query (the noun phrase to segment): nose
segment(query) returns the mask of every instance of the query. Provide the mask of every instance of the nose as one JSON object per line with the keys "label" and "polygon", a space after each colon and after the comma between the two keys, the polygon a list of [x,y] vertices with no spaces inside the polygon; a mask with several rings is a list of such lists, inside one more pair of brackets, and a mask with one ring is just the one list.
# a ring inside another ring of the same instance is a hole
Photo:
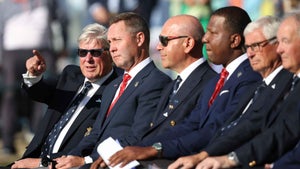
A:
{"label": "nose", "polygon": [[163,47],[160,42],[158,42],[156,48],[156,50],[160,51],[160,49],[161,51]]}
{"label": "nose", "polygon": [[207,37],[207,35],[206,32],[202,38],[202,43],[204,44],[208,42]]}
{"label": "nose", "polygon": [[283,49],[280,43],[279,43],[277,47],[276,51],[278,54],[282,54],[283,53]]}
{"label": "nose", "polygon": [[112,53],[116,51],[116,47],[114,45],[110,44],[109,50],[111,54]]}
{"label": "nose", "polygon": [[90,52],[88,52],[85,58],[88,60],[94,59],[93,58],[93,57]]}
{"label": "nose", "polygon": [[246,47],[246,52],[248,57],[251,58],[255,55],[255,52],[251,50],[253,49],[249,48],[251,47],[247,48]]}

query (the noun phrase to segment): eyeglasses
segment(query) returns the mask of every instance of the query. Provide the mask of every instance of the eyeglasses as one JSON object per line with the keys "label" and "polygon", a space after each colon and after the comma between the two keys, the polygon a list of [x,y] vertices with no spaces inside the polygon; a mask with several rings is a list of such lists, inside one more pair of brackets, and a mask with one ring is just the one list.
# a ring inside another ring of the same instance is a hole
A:
{"label": "eyeglasses", "polygon": [[181,38],[186,38],[189,36],[164,36],[160,35],[159,38],[159,40],[162,45],[162,46],[166,47],[168,45],[168,41]]}
{"label": "eyeglasses", "polygon": [[89,50],[83,49],[78,49],[77,54],[79,55],[77,56],[84,57],[90,52],[90,54],[94,57],[99,57],[101,56],[103,52],[108,50],[107,48],[104,48],[100,49],[93,49]]}
{"label": "eyeglasses", "polygon": [[244,46],[246,50],[249,48],[250,48],[252,52],[256,52],[260,51],[262,47],[266,46],[268,44],[272,41],[276,39],[276,37],[272,37],[272,38],[262,41],[254,43],[250,45],[246,45]]}

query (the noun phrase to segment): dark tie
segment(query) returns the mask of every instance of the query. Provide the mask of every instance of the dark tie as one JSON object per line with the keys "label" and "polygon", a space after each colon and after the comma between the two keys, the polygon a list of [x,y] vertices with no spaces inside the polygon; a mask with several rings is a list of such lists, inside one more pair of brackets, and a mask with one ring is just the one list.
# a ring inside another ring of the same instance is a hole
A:
{"label": "dark tie", "polygon": [[[238,124],[241,119],[245,113],[242,113],[239,117],[231,122],[226,126],[221,128],[221,133],[222,131],[221,135],[222,135],[226,132],[224,131],[227,131]],[[259,96],[266,87],[267,86],[265,82],[263,81],[256,89],[253,96],[251,100],[251,104],[254,103],[254,102]],[[245,107],[248,108],[252,105],[247,106],[249,107]],[[242,111],[245,112],[245,111],[246,110]]]}
{"label": "dark tie", "polygon": [[295,86],[299,80],[299,77],[298,76],[294,76],[293,79],[290,91],[293,91],[295,87]]}
{"label": "dark tie", "polygon": [[254,95],[252,99],[252,103],[253,102],[257,99],[259,95],[262,91],[264,88],[265,90],[266,85],[267,86],[265,82],[263,81],[264,82],[259,85],[254,93]]}
{"label": "dark tie", "polygon": [[211,106],[211,104],[212,104],[219,93],[221,89],[224,85],[225,79],[227,78],[228,74],[229,74],[225,68],[223,68],[220,75],[220,78],[217,83],[214,91],[209,101],[209,104],[207,105]]}
{"label": "dark tie", "polygon": [[299,80],[299,77],[298,76],[294,76],[293,79],[290,90],[284,95],[283,100],[286,100],[290,93],[294,90],[295,86]]}
{"label": "dark tie", "polygon": [[175,80],[174,85],[173,83],[173,88],[172,92],[170,96],[170,99],[176,94],[180,84],[182,81],[181,76],[180,78],[179,74]]}
{"label": "dark tie", "polygon": [[126,72],[123,76],[123,80],[120,86],[120,88],[119,92],[117,96],[113,101],[110,106],[107,112],[106,117],[110,114],[111,109],[113,108],[115,104],[123,93],[126,87],[128,82],[131,78],[131,76],[127,73]]}
{"label": "dark tie", "polygon": [[86,82],[85,82],[84,86],[80,93],[76,96],[72,103],[69,107],[67,112],[61,116],[60,120],[56,123],[54,127],[49,134],[42,148],[41,155],[41,157],[44,157],[50,154],[51,154],[54,145],[59,134],[64,127],[72,116],[75,111],[82,100],[86,95],[88,91],[92,88],[92,84],[88,81]]}

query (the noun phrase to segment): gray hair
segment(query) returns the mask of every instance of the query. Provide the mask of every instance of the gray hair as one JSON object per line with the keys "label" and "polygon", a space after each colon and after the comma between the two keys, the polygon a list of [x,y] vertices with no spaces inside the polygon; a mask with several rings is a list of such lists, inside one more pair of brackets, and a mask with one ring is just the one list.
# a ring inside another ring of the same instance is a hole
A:
{"label": "gray hair", "polygon": [[82,32],[78,39],[78,41],[79,43],[83,41],[87,41],[88,42],[92,40],[96,40],[97,42],[97,43],[101,44],[103,48],[109,48],[109,44],[107,40],[107,28],[99,24],[95,23],[85,26],[82,30]]}
{"label": "gray hair", "polygon": [[246,27],[244,31],[244,36],[245,36],[250,33],[256,30],[256,29],[261,28],[262,30],[262,32],[266,39],[270,39],[271,38],[276,37],[277,31],[279,27],[280,23],[280,19],[274,16],[265,16],[255,21],[249,23]]}
{"label": "gray hair", "polygon": [[298,26],[297,27],[298,36],[300,36],[300,10],[293,10],[287,13],[283,16],[282,21],[283,21],[288,18],[292,18]]}

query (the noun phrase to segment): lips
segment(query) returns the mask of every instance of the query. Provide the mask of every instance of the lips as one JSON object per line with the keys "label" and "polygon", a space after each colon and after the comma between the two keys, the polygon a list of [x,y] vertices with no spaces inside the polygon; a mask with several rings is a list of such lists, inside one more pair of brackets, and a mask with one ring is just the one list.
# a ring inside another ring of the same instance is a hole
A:
{"label": "lips", "polygon": [[112,55],[112,58],[116,58],[120,57],[120,55]]}
{"label": "lips", "polygon": [[251,61],[251,65],[253,65],[253,66],[258,64],[260,62],[256,61]]}
{"label": "lips", "polygon": [[161,59],[165,58],[167,56],[164,54],[160,54]]}
{"label": "lips", "polygon": [[93,66],[86,66],[86,70],[88,71],[92,71],[97,67]]}

